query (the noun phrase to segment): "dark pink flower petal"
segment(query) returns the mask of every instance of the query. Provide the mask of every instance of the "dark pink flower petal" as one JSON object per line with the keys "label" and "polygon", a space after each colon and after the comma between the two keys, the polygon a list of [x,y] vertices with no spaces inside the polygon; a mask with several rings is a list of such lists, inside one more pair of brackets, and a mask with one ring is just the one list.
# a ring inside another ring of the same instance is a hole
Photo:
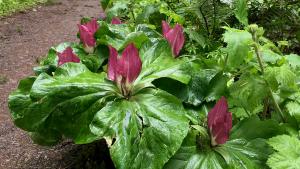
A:
{"label": "dark pink flower petal", "polygon": [[92,20],[86,24],[82,25],[78,25],[80,34],[80,38],[84,45],[84,47],[95,47],[96,43],[96,38],[95,40],[94,35],[98,28],[97,20],[95,19]]}
{"label": "dark pink flower petal", "polygon": [[117,73],[121,75],[125,80],[126,78],[126,82],[131,83],[138,77],[141,71],[142,67],[142,63],[139,56],[139,52],[137,48],[135,47],[133,43],[131,43],[125,48],[122,54],[122,56],[118,61]]}
{"label": "dark pink flower petal", "polygon": [[165,38],[166,36],[166,35],[171,29],[171,28],[167,22],[166,21],[162,21],[162,32]]}
{"label": "dark pink flower petal", "polygon": [[112,18],[111,24],[122,24],[122,21],[117,17],[113,17],[113,20]]}
{"label": "dark pink flower petal", "polygon": [[74,54],[72,49],[71,47],[67,47],[62,53],[58,53],[58,66],[60,66],[64,64],[64,63],[71,62],[79,63],[80,61],[80,59]]}
{"label": "dark pink flower petal", "polygon": [[176,24],[176,26],[168,32],[165,36],[165,37],[168,41],[171,46],[173,54],[176,58],[178,56],[180,52],[183,47],[185,40],[183,29],[182,25]]}
{"label": "dark pink flower petal", "polygon": [[98,27],[97,19],[92,19],[91,21],[85,24],[85,25],[92,34],[93,34],[97,31],[99,26]]}
{"label": "dark pink flower petal", "polygon": [[225,97],[222,97],[216,104],[213,108],[208,114],[208,127],[210,131],[210,134],[212,138],[212,143],[213,145],[224,144],[229,138],[230,131],[232,127],[232,116],[230,112],[228,112],[228,105],[226,100]]}
{"label": "dark pink flower petal", "polygon": [[116,71],[118,64],[117,66],[118,56],[118,51],[114,48],[111,46],[109,46],[110,56],[109,54],[108,67],[108,79],[114,81],[116,80]]}

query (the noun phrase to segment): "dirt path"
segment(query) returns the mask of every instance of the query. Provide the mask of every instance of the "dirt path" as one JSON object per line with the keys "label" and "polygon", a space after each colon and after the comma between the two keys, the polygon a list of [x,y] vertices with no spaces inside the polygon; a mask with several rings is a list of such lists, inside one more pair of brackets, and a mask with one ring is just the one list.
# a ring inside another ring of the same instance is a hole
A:
{"label": "dirt path", "polygon": [[20,79],[28,75],[32,74],[32,67],[37,64],[37,59],[46,54],[49,48],[54,45],[66,41],[77,41],[76,35],[77,31],[77,24],[82,16],[89,16],[98,17],[101,11],[99,7],[99,0],[56,0],[56,3],[49,6],[43,6],[37,7],[26,12],[20,13],[10,17],[0,19],[0,169],[8,169],[17,168],[28,169],[39,168],[43,169],[52,168],[82,168],[82,166],[75,167],[77,156],[83,156],[78,149],[83,149],[82,147],[73,145],[67,142],[51,149],[34,145],[26,133],[15,127],[11,121],[7,106],[7,98],[11,90],[15,89]]}

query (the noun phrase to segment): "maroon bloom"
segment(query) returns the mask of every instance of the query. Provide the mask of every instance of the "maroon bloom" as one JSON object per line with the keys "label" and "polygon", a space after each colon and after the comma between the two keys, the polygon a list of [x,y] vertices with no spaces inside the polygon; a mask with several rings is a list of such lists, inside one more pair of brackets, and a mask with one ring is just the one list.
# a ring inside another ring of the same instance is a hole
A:
{"label": "maroon bloom", "polygon": [[130,91],[132,87],[132,84],[140,74],[142,67],[142,63],[140,59],[138,49],[134,46],[133,42],[126,47],[122,53],[121,57],[118,56],[118,51],[114,48],[110,46],[109,47],[110,53],[108,65],[108,79],[109,79],[116,82],[119,88],[124,96],[128,96],[130,95]]}
{"label": "maroon bloom", "polygon": [[113,17],[111,23],[112,24],[122,24],[122,21],[117,17]]}
{"label": "maroon bloom", "polygon": [[58,66],[60,66],[64,64],[64,63],[71,62],[79,63],[80,61],[80,59],[74,54],[72,49],[71,47],[67,47],[62,53],[58,53]]}
{"label": "maroon bloom", "polygon": [[228,105],[225,97],[222,97],[216,104],[213,108],[208,114],[208,126],[210,131],[211,139],[211,144],[214,146],[221,144],[224,144],[229,138],[230,131],[232,127],[232,115],[228,110]]}
{"label": "maroon bloom", "polygon": [[88,53],[92,53],[94,52],[94,48],[96,45],[96,39],[94,37],[95,32],[96,32],[99,27],[96,19],[94,19],[89,22],[83,25],[78,25],[80,34],[80,38],[83,43],[85,51]]}
{"label": "maroon bloom", "polygon": [[167,22],[163,21],[162,22],[162,31],[164,36],[167,40],[171,46],[172,50],[173,56],[176,57],[178,56],[180,52],[183,47],[185,40],[183,29],[182,25],[176,24],[174,28],[172,29]]}

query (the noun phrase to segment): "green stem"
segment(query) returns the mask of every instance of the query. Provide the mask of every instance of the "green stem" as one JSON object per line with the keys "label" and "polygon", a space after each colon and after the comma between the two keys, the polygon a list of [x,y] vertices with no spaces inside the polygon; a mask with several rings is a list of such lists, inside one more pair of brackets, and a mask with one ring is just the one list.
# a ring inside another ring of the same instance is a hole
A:
{"label": "green stem", "polygon": [[287,122],[286,121],[284,117],[283,113],[280,107],[276,101],[276,100],[273,93],[271,88],[268,86],[269,92],[272,100],[274,104],[275,108],[279,114],[283,122]]}
{"label": "green stem", "polygon": [[264,69],[261,57],[260,52],[258,47],[258,43],[257,45],[256,41],[254,47],[255,51],[259,64],[259,65],[261,69],[262,74],[264,74]]}
{"label": "green stem", "polygon": [[[254,34],[253,32],[252,37],[255,44],[254,45],[255,52],[257,57],[262,74],[263,76],[264,74],[264,69],[261,57],[261,54],[259,50],[259,45],[257,41],[257,37],[255,32]],[[286,121],[284,117],[283,113],[275,98],[272,90],[270,86],[267,81],[265,81],[269,91],[269,93],[271,97],[271,98],[276,110],[279,114],[283,122],[285,122]]]}

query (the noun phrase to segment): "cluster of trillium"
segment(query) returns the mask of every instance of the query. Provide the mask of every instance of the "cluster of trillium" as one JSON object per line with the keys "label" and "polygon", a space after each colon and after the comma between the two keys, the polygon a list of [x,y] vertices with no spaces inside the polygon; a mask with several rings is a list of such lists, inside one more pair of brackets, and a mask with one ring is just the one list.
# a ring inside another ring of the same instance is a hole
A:
{"label": "cluster of trillium", "polygon": [[[133,82],[137,79],[142,69],[142,62],[139,56],[139,51],[132,42],[125,48],[120,57],[118,51],[113,47],[109,45],[109,55],[107,76],[109,80],[114,81],[123,95],[125,97],[129,97],[132,87]],[[208,114],[208,125],[209,131],[211,138],[211,145],[214,146],[226,143],[229,138],[230,131],[232,127],[232,116],[228,109],[228,105],[225,97],[222,97],[211,110]],[[178,57],[180,52],[184,45],[185,39],[183,27],[177,23],[173,29],[166,21],[162,21],[162,32],[164,37],[169,43],[171,47],[174,58]],[[83,44],[84,50],[88,53],[93,53],[96,46],[96,40],[94,35],[99,28],[99,26],[96,19],[93,19],[87,23],[82,25],[78,25],[80,35],[80,39]],[[62,53],[58,53],[58,67],[68,62],[72,62],[79,63],[80,61],[79,57],[74,54],[71,47],[67,47]],[[111,20],[111,24],[122,24],[122,22],[119,18],[115,17]]]}

